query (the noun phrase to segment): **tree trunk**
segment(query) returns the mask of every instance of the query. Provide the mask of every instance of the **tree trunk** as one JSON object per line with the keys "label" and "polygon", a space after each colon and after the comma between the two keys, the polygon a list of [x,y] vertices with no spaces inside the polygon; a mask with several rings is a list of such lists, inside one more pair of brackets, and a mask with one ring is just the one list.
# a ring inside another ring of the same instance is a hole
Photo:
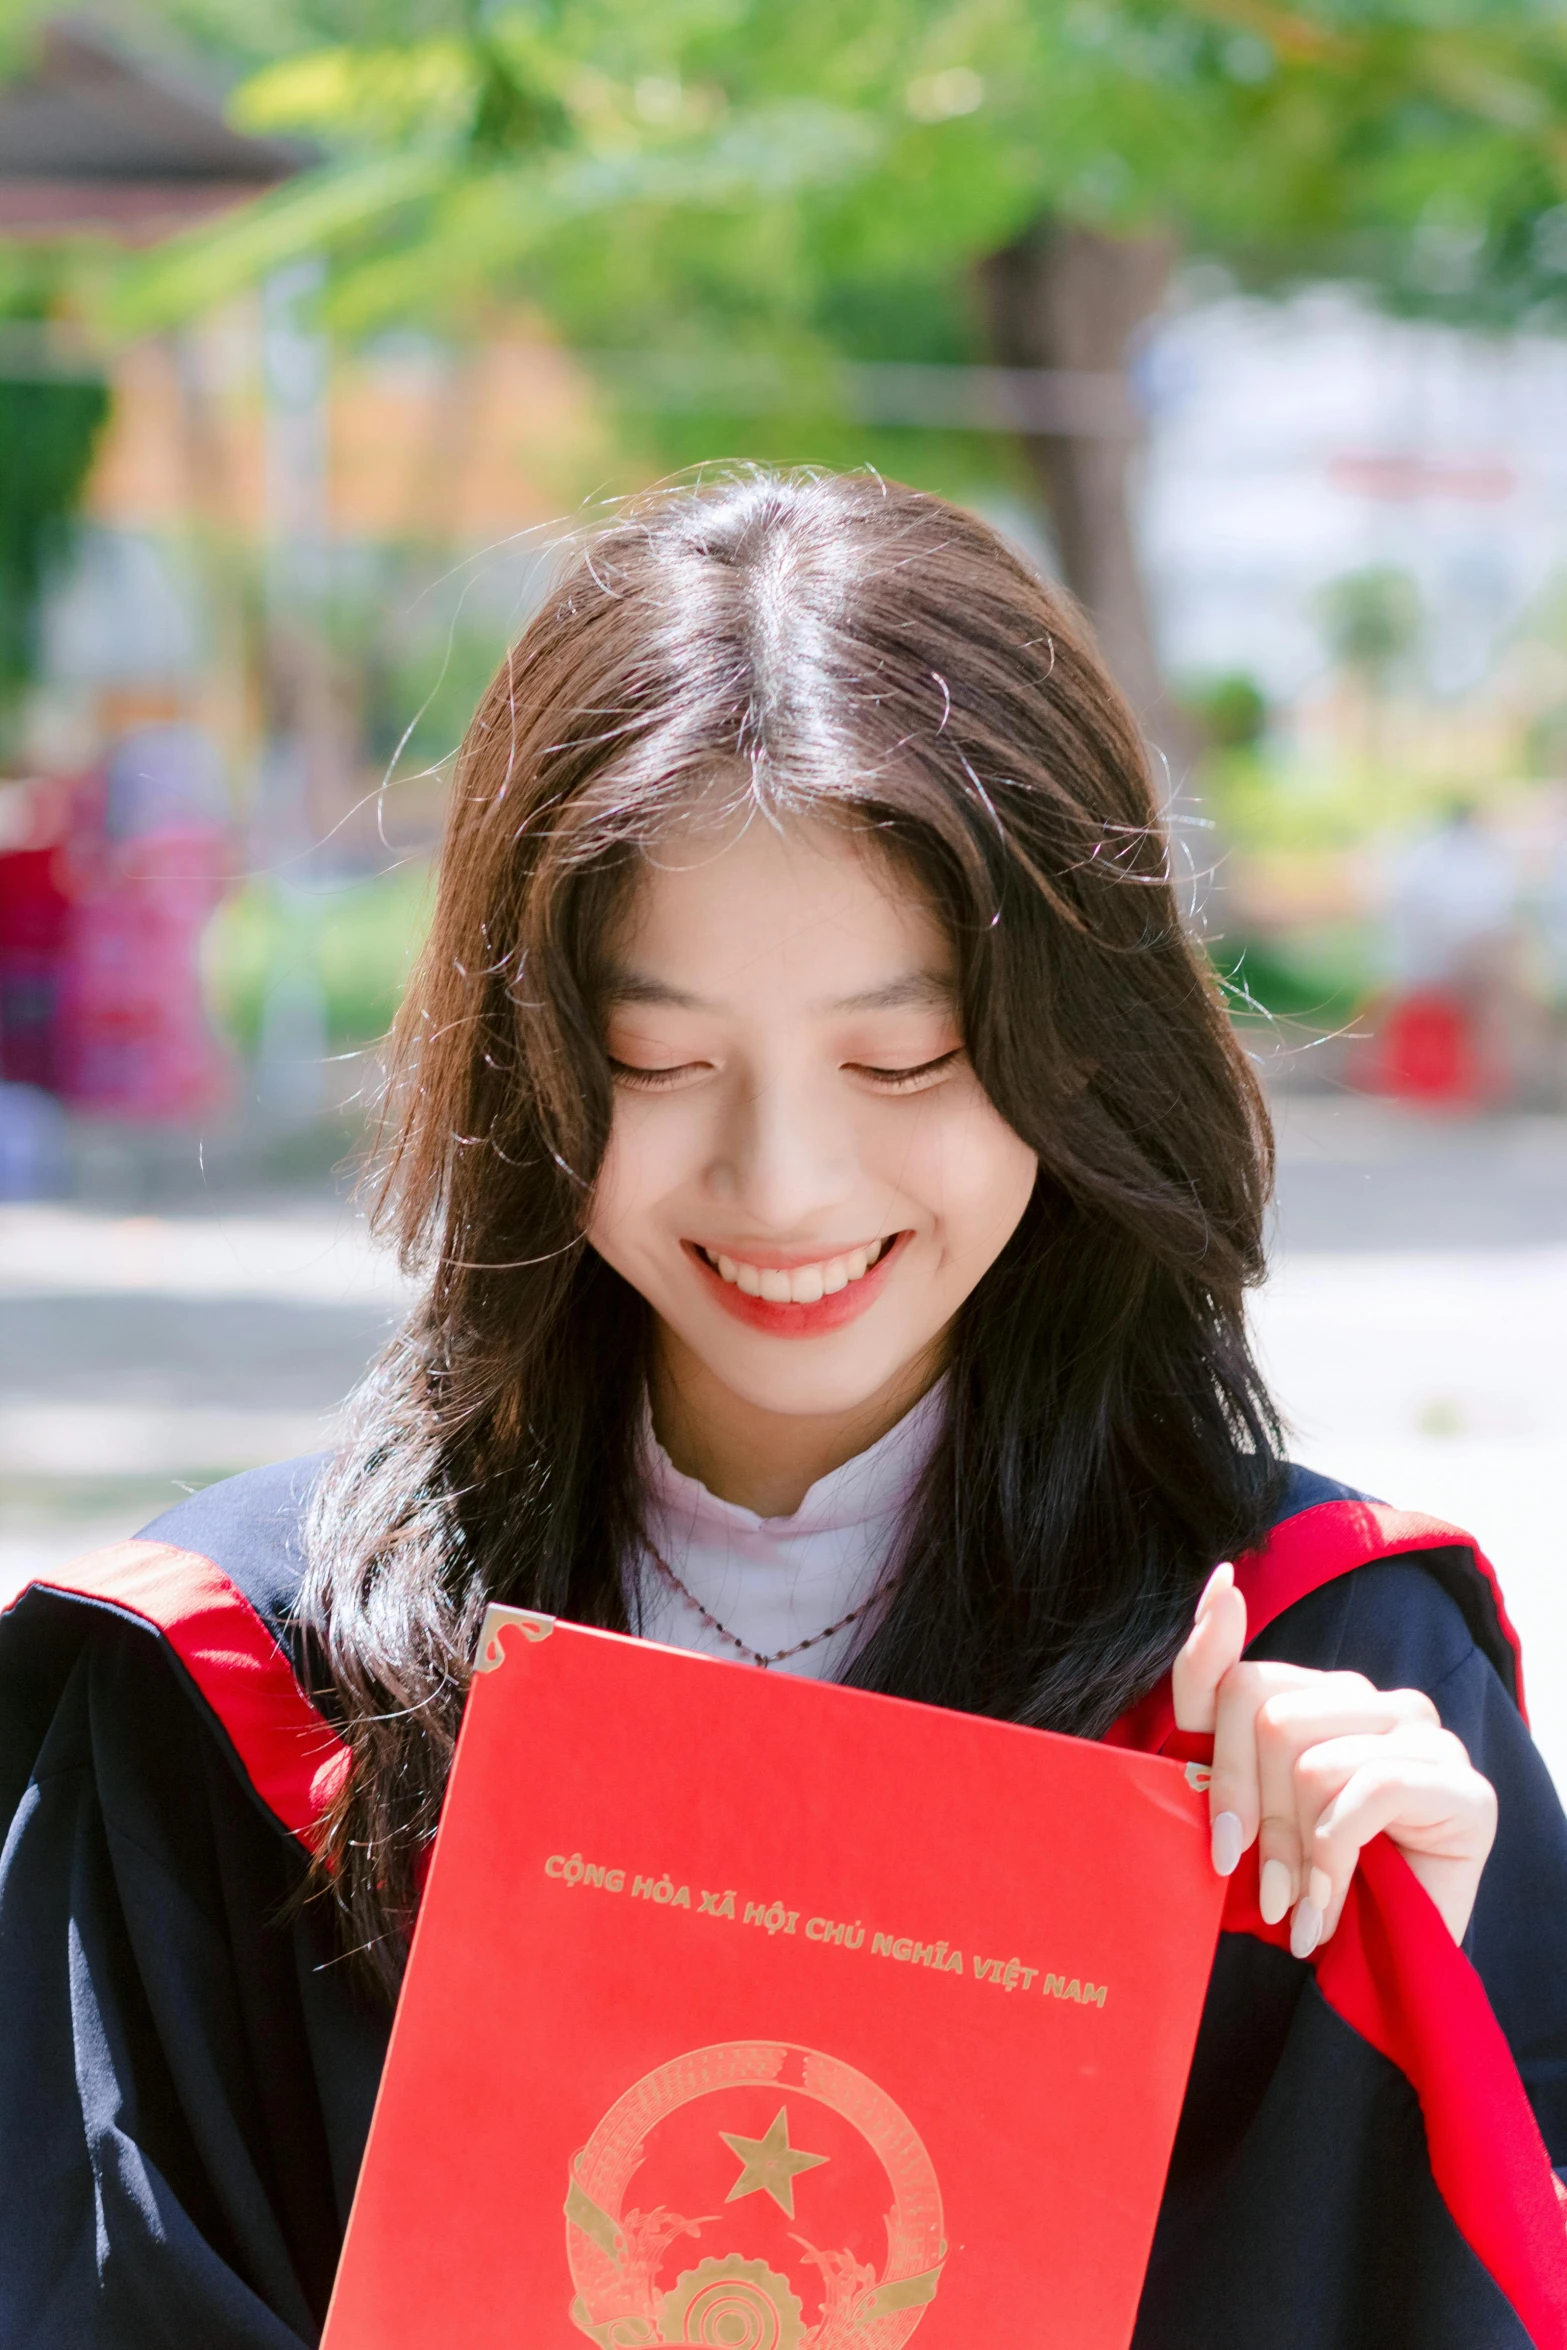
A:
{"label": "tree trunk", "polygon": [[[1128,472],[1137,444],[1129,389],[1116,414],[1107,406],[1096,431],[1023,431],[1019,442],[1048,510],[1065,579],[1094,624],[1106,660],[1153,742],[1178,769],[1193,749],[1193,730],[1169,698],[1156,653],[1129,510]],[[980,266],[979,278],[995,359],[1003,367],[1125,379],[1127,348],[1134,333],[1156,310],[1168,281],[1177,246],[1167,235],[1114,239],[1080,225],[1047,217]]]}

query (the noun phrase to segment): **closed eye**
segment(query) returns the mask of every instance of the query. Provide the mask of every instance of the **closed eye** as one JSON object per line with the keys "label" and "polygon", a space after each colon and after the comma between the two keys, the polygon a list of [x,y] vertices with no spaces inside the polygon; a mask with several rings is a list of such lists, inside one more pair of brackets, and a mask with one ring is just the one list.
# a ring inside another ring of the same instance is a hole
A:
{"label": "closed eye", "polygon": [[865,1064],[848,1064],[853,1073],[869,1079],[880,1091],[907,1092],[920,1090],[936,1082],[963,1057],[963,1047],[959,1046],[929,1061],[908,1068],[894,1069]]}
{"label": "closed eye", "polygon": [[634,1089],[650,1091],[667,1090],[683,1081],[706,1071],[710,1065],[704,1061],[650,1068],[626,1064],[609,1056],[609,1066],[614,1080]]}

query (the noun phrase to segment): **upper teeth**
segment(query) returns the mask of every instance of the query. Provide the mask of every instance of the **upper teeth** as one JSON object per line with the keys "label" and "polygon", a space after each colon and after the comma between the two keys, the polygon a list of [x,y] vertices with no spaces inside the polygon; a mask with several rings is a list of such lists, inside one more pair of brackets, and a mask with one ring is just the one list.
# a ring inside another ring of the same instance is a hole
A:
{"label": "upper teeth", "polygon": [[765,1268],[731,1258],[720,1251],[704,1249],[703,1253],[725,1282],[737,1286],[743,1294],[776,1303],[813,1304],[862,1278],[891,1244],[884,1239],[823,1261],[787,1268]]}

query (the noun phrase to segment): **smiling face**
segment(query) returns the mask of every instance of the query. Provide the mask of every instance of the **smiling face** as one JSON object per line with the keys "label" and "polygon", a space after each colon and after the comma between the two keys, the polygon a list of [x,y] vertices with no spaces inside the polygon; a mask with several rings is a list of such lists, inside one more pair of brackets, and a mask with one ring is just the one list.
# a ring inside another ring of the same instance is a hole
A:
{"label": "smiling face", "polygon": [[725,1396],[759,1414],[850,1421],[868,1443],[938,1374],[952,1318],[1013,1233],[1032,1192],[1037,1160],[985,1096],[963,1053],[948,942],[924,899],[885,862],[830,826],[778,828],[759,820],[670,850],[649,866],[615,938],[606,1042],[617,1080],[612,1134],[587,1224],[588,1240],[654,1308],[661,1376],[717,1406]]}

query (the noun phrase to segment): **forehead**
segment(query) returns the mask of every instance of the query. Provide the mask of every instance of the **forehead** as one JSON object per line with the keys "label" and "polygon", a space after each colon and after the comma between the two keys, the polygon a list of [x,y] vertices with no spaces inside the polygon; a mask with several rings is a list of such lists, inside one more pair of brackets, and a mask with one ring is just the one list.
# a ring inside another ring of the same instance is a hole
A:
{"label": "forehead", "polygon": [[669,1001],[677,996],[712,1005],[758,1002],[827,1006],[895,991],[901,1003],[944,999],[951,959],[945,935],[922,891],[871,842],[843,828],[814,821],[781,826],[754,813],[747,821],[677,840],[650,854],[612,940],[618,1000]]}

